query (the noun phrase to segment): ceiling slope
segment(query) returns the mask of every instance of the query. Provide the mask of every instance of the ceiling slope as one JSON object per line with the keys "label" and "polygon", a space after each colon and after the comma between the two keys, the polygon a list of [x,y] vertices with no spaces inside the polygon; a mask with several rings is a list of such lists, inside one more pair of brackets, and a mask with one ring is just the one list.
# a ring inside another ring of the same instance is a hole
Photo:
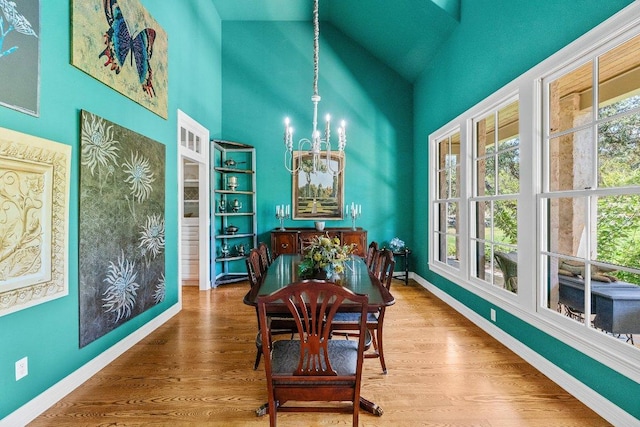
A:
{"label": "ceiling slope", "polygon": [[[432,58],[457,25],[460,13],[460,0],[321,0],[320,5],[320,19],[330,23],[380,60],[396,71],[408,81],[413,82],[424,69],[428,67]],[[310,21],[312,13],[312,0],[212,0],[222,20],[239,21]]]}

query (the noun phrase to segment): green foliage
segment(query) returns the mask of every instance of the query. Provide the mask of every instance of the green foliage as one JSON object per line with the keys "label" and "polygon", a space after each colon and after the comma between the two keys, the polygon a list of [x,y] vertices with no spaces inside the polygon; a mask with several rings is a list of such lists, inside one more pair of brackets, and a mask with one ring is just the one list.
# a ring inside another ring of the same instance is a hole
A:
{"label": "green foliage", "polygon": [[[640,196],[628,194],[600,198],[597,205],[598,213],[597,239],[598,259],[616,265],[640,268],[640,245],[637,240],[640,235]],[[599,160],[599,186],[610,188],[621,188],[640,185],[640,113],[625,115],[602,124],[599,128],[599,144],[598,148]],[[599,109],[601,117],[608,117],[640,107],[640,95]],[[638,275],[619,271],[614,275],[622,280],[639,284]]]}

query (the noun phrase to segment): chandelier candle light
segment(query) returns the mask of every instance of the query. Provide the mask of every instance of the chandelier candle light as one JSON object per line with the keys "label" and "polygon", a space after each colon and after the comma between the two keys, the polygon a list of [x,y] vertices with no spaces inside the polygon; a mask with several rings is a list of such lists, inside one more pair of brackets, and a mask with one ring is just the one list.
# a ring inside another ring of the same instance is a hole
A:
{"label": "chandelier candle light", "polygon": [[[323,138],[317,127],[318,109],[318,104],[321,99],[318,92],[319,34],[318,0],[315,0],[313,13],[314,35],[314,68],[313,95],[311,98],[313,105],[313,130],[311,136],[311,140],[304,138],[300,139],[298,143],[298,153],[294,155],[293,150],[293,129],[290,125],[289,117],[285,118],[284,143],[286,148],[284,156],[284,160],[285,168],[292,174],[297,173],[302,165],[301,156],[303,151],[311,151],[313,164],[311,173],[321,170],[325,170],[330,172],[334,175],[338,175],[343,171],[346,159],[344,153],[344,149],[346,145],[346,131],[344,120],[338,130],[338,151],[334,152],[334,156],[338,156],[341,161],[336,169],[331,167],[332,153],[330,139],[330,115],[326,114],[326,125]],[[294,156],[298,156],[298,161],[294,162]],[[326,170],[322,164],[326,164]]]}
{"label": "chandelier candle light", "polygon": [[347,205],[346,208],[346,212],[347,216],[351,216],[352,220],[352,230],[356,230],[356,226],[355,223],[356,219],[360,217],[361,215],[361,205],[359,204],[354,204],[352,201],[351,206]]}
{"label": "chandelier candle light", "polygon": [[285,218],[290,218],[290,205],[276,205],[276,214],[275,212],[276,217],[280,222],[280,231],[284,231],[285,229],[283,222]]}

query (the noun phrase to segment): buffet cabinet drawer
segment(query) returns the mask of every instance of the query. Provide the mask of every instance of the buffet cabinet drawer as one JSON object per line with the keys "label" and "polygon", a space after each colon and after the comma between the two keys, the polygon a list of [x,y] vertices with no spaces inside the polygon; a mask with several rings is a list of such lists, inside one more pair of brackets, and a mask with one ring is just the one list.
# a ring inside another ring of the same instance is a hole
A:
{"label": "buffet cabinet drawer", "polygon": [[365,257],[367,249],[367,231],[359,228],[355,230],[348,228],[328,228],[322,231],[319,231],[313,228],[291,228],[284,230],[272,230],[271,235],[271,247],[273,258],[281,254],[291,254],[302,253],[311,240],[317,236],[321,236],[338,237],[342,244],[355,244],[354,254]]}
{"label": "buffet cabinet drawer", "polygon": [[353,231],[343,231],[341,239],[342,244],[355,244],[354,253],[362,257],[366,256],[367,246],[367,232],[364,230],[357,230]]}
{"label": "buffet cabinet drawer", "polygon": [[294,254],[298,253],[298,233],[290,231],[271,231],[271,245],[272,255],[274,258],[282,254]]}

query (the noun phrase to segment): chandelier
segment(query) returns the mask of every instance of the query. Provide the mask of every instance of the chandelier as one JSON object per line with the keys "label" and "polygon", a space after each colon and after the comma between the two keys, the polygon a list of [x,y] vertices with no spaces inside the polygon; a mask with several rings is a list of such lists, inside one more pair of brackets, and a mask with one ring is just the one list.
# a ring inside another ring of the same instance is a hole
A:
{"label": "chandelier", "polygon": [[[298,153],[294,155],[293,148],[293,131],[288,116],[285,121],[284,143],[286,148],[284,156],[285,168],[292,174],[297,173],[302,166],[302,151],[310,151],[312,163],[304,167],[306,172],[314,173],[318,171],[331,173],[336,176],[343,171],[346,160],[344,149],[346,145],[346,133],[344,120],[338,128],[338,150],[332,153],[330,138],[330,115],[326,114],[326,124],[323,136],[318,129],[318,105],[321,99],[318,92],[319,32],[318,4],[320,0],[314,0],[313,18],[314,30],[314,68],[313,95],[311,99],[313,106],[313,128],[311,139],[303,138],[299,140],[297,149]],[[337,167],[332,167],[332,161],[338,160]]]}

